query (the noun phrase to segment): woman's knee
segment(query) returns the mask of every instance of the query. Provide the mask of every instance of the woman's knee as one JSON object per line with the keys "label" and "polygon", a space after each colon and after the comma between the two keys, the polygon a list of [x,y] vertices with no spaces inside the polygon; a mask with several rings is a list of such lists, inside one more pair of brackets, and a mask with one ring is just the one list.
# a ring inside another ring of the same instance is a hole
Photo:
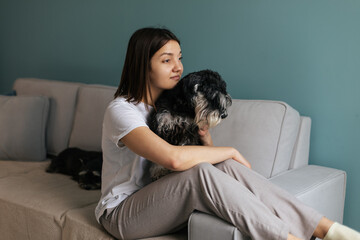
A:
{"label": "woman's knee", "polygon": [[201,162],[203,163],[200,163],[196,165],[192,168],[192,171],[196,173],[197,174],[203,172],[208,172],[213,170],[215,166],[210,163],[206,162]]}
{"label": "woman's knee", "polygon": [[[189,182],[193,182],[199,180],[198,176],[205,172],[211,171],[212,170],[210,169],[215,167],[211,164],[206,162],[202,163],[200,163],[196,165],[191,168],[184,171],[178,172],[174,172],[165,178],[170,177],[170,178],[174,177],[177,179],[172,181],[180,182],[181,181]],[[199,183],[194,183],[197,184]]]}
{"label": "woman's knee", "polygon": [[227,159],[229,160],[226,160],[215,165],[214,166],[219,169],[223,171],[228,168],[230,167],[231,169],[234,165],[235,164],[239,164],[239,163],[232,159]]}
{"label": "woman's knee", "polygon": [[193,168],[197,170],[206,169],[208,169],[212,167],[213,165],[207,162],[204,162],[200,163],[194,166]]}
{"label": "woman's knee", "polygon": [[[184,174],[188,175],[187,178],[188,179],[191,181],[197,181],[201,180],[203,175],[211,175],[212,170],[213,171],[217,171],[219,170],[212,165],[212,164],[205,162],[201,163],[200,163],[185,171]],[[195,183],[198,184],[198,183],[199,182]]]}

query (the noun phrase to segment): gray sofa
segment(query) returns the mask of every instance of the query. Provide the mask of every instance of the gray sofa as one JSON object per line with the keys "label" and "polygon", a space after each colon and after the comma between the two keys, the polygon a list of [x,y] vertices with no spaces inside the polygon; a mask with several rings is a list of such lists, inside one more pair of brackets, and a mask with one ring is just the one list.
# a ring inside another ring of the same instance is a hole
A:
{"label": "gray sofa", "polygon": [[[114,239],[95,221],[94,210],[100,195],[100,191],[87,191],[79,188],[76,182],[66,175],[45,173],[45,169],[49,163],[48,154],[55,155],[69,147],[77,147],[87,150],[101,151],[101,136],[102,118],[106,107],[113,97],[116,87],[27,78],[15,80],[14,87],[18,96],[0,96],[0,239],[106,239]],[[309,146],[311,119],[300,116],[298,112],[285,103],[276,101],[234,100],[228,118],[211,131],[215,145],[232,146],[237,148],[251,163],[254,169],[274,183],[284,188],[306,203],[332,219],[342,223],[346,176],[344,171],[308,164]],[[215,217],[199,212],[194,212],[190,218],[187,230],[171,235],[154,237],[149,239],[247,239],[235,227]]]}

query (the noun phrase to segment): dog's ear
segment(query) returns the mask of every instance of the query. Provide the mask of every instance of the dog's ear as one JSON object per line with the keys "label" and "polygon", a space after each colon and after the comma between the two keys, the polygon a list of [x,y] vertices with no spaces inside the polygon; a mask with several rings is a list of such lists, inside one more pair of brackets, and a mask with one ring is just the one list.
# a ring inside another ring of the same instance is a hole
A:
{"label": "dog's ear", "polygon": [[186,99],[191,99],[199,90],[199,86],[201,79],[201,77],[194,73],[191,73],[189,74],[183,78],[182,82],[183,86],[183,92],[185,95]]}

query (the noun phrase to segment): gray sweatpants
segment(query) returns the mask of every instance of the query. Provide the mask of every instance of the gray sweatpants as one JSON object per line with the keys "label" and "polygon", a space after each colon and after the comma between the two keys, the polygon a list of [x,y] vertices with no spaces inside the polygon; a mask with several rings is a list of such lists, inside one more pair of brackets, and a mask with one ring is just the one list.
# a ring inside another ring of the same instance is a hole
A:
{"label": "gray sweatpants", "polygon": [[255,240],[287,239],[288,232],[302,239],[310,239],[322,216],[314,210],[305,205],[290,194],[271,183],[262,176],[233,160],[227,160],[214,166],[208,163],[202,163],[186,171],[172,173],[146,186],[129,197],[118,206],[110,212],[105,212],[100,221],[106,230],[118,239],[136,239],[167,234],[175,231],[186,225],[188,219],[192,212],[196,210],[215,215],[234,225],[242,232],[248,235]]}

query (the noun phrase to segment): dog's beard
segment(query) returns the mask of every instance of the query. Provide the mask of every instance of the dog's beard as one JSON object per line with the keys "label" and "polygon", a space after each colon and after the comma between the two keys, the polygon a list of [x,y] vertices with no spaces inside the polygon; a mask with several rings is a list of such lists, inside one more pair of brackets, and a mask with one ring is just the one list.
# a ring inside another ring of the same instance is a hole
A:
{"label": "dog's beard", "polygon": [[[202,93],[198,93],[194,98],[195,106],[195,118],[194,120],[200,129],[204,128],[206,126],[209,128],[215,127],[217,125],[221,122],[221,113],[217,110],[212,110],[208,108],[208,102],[204,95]],[[226,109],[228,105],[228,98],[223,95],[220,95],[220,104]]]}
{"label": "dog's beard", "polygon": [[[159,124],[157,128],[157,132],[164,132],[173,131],[175,130],[177,126],[181,126],[182,125],[186,127],[190,125],[191,125],[191,118],[179,116],[176,115],[176,116],[171,115],[171,113],[167,111],[162,112],[164,113],[158,114],[157,119],[157,121]],[[176,132],[176,134],[181,134],[180,132]]]}

